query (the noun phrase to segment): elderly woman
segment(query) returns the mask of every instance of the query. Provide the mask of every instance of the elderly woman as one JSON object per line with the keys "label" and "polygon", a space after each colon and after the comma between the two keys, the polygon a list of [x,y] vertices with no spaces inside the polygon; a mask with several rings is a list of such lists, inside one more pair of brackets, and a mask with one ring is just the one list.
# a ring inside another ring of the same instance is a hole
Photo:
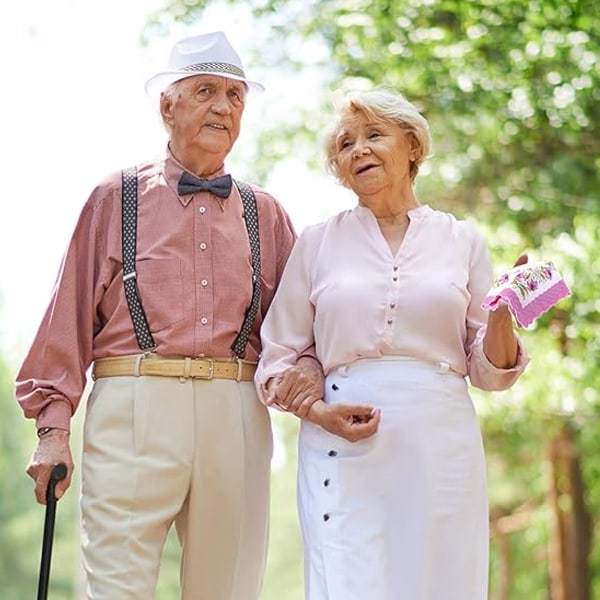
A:
{"label": "elderly woman", "polygon": [[[348,96],[326,141],[327,164],[342,184],[354,190],[358,205],[320,224],[305,229],[294,248],[262,330],[263,353],[255,381],[266,404],[276,404],[302,417],[299,445],[298,504],[304,542],[306,599],[320,600],[486,600],[488,564],[488,504],[482,438],[466,381],[483,390],[505,390],[516,381],[529,359],[513,331],[512,318],[505,305],[488,315],[480,305],[492,282],[492,266],[482,236],[468,223],[419,202],[412,184],[430,149],[428,123],[412,104],[395,92],[380,90]],[[326,376],[322,401],[289,406],[278,395],[279,379],[313,344]]]}

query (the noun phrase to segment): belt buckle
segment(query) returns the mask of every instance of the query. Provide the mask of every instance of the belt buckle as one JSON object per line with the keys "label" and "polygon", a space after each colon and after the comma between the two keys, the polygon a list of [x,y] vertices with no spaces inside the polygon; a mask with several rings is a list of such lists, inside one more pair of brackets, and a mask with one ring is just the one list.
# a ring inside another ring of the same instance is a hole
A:
{"label": "belt buckle", "polygon": [[239,357],[236,357],[237,366],[237,370],[236,381],[239,382],[242,380],[242,376],[243,362]]}
{"label": "belt buckle", "polygon": [[209,366],[207,375],[199,375],[195,377],[199,379],[212,380],[214,377],[214,364],[215,362],[213,358],[203,358],[198,360],[208,362]]}

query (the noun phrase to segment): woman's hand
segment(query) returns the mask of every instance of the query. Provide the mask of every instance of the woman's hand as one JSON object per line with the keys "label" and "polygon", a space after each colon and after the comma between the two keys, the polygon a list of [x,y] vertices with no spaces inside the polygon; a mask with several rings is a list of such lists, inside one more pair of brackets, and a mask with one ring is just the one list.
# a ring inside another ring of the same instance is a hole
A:
{"label": "woman's hand", "polygon": [[380,410],[376,410],[367,405],[345,404],[338,404],[330,405],[321,400],[312,404],[306,419],[322,427],[329,432],[339,436],[351,442],[355,442],[372,436],[378,429],[380,422]]}
{"label": "woman's hand", "polygon": [[[518,345],[516,337],[514,333],[512,315],[508,307],[505,303],[500,303],[496,309],[488,312],[488,320],[486,332],[483,342],[483,349],[484,353],[490,362],[496,367],[500,369],[509,369],[516,365],[518,357]],[[513,265],[513,268],[528,263],[528,258],[527,254],[522,254]]]}

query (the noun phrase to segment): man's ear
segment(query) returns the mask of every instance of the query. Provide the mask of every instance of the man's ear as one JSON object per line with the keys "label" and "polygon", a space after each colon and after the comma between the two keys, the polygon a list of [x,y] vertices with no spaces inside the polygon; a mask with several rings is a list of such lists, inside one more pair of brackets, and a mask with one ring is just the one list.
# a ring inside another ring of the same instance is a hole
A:
{"label": "man's ear", "polygon": [[159,106],[161,116],[163,120],[166,124],[170,124],[172,120],[173,108],[173,103],[171,97],[163,92],[162,92],[160,97]]}

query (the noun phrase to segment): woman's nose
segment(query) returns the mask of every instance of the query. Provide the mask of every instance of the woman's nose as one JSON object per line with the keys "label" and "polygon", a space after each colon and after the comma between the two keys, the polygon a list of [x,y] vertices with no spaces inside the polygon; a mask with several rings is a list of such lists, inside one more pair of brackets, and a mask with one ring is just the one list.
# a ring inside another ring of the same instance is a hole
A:
{"label": "woman's nose", "polygon": [[356,157],[370,153],[370,149],[368,143],[365,141],[358,141],[358,139],[354,146],[353,151],[353,156]]}

